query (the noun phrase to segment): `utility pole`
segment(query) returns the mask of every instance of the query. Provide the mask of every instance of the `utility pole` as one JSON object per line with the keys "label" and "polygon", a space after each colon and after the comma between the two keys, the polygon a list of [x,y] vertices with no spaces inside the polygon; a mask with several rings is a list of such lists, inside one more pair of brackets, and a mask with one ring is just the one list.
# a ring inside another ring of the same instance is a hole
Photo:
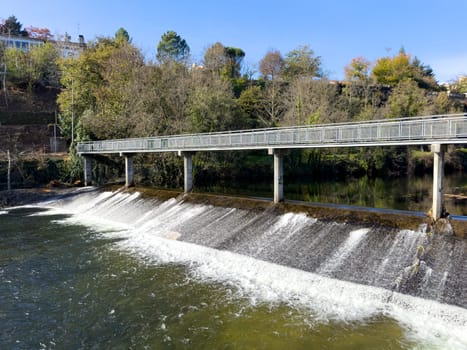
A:
{"label": "utility pole", "polygon": [[57,153],[57,112],[55,109],[54,117],[55,115],[54,132],[54,141],[53,152],[56,153]]}
{"label": "utility pole", "polygon": [[[8,107],[8,103],[6,87],[6,81],[7,67],[6,60],[3,64],[3,69],[2,76],[3,74],[2,82],[4,95],[6,107]],[[12,29],[8,28],[8,37],[9,39],[8,41],[10,44],[11,40],[11,30]],[[7,46],[8,48],[8,45]]]}
{"label": "utility pole", "polygon": [[11,161],[10,152],[8,148],[7,153],[8,163],[7,180],[7,187],[8,191],[11,191]]}
{"label": "utility pole", "polygon": [[7,67],[6,63],[2,63],[3,67],[3,71],[1,72],[0,73],[3,77],[2,78],[2,87],[4,94],[5,103],[6,107],[8,107],[8,103],[6,87],[6,81]]}
{"label": "utility pole", "polygon": [[74,142],[74,80],[72,77],[72,106],[71,104],[72,112],[71,130],[71,146],[73,146]]}

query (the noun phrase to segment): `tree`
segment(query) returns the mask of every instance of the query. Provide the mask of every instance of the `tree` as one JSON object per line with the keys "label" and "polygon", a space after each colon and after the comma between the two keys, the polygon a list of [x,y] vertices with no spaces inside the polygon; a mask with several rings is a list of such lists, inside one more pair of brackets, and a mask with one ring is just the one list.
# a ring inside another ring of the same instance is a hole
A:
{"label": "tree", "polygon": [[467,93],[467,76],[464,76],[459,78],[459,92],[466,93]]}
{"label": "tree", "polygon": [[401,49],[398,55],[394,57],[385,57],[378,59],[373,69],[372,73],[377,83],[394,87],[402,81],[414,78],[413,77],[413,71],[411,65],[411,59],[409,55],[405,53],[405,51]]}
{"label": "tree", "polygon": [[384,57],[377,60],[372,73],[377,83],[388,85],[393,87],[405,80],[414,80],[420,88],[435,91],[440,89],[434,77],[433,71],[429,66],[422,64],[420,60],[416,57],[412,60],[411,56],[402,48],[397,56],[391,57]]}
{"label": "tree", "polygon": [[226,47],[219,42],[206,49],[204,56],[203,64],[204,68],[230,79],[236,79],[240,77],[241,73],[242,63],[245,53],[242,49],[233,47]]}
{"label": "tree", "polygon": [[358,57],[351,60],[351,62],[344,68],[346,83],[343,84],[342,93],[341,95],[343,107],[347,114],[350,120],[355,119],[366,119],[375,113],[375,95],[377,92],[374,86],[370,85],[371,79],[369,75],[371,63],[366,59],[362,57]]}
{"label": "tree", "polygon": [[412,61],[411,65],[414,71],[413,76],[414,79],[417,83],[420,88],[435,91],[439,91],[439,86],[435,78],[434,73],[431,67],[422,63],[416,56]]}
{"label": "tree", "polygon": [[262,103],[262,109],[263,113],[260,118],[265,126],[269,127],[278,125],[281,119],[285,109],[283,97],[283,89],[284,87],[280,78],[283,72],[285,62],[278,50],[270,50],[263,58],[260,62],[260,71],[266,82],[263,90]]}
{"label": "tree", "polygon": [[462,94],[467,93],[467,75],[459,75],[456,79],[451,81],[447,87],[447,91],[451,93],[458,94]]}
{"label": "tree", "polygon": [[357,57],[352,60],[344,69],[345,73],[345,77],[347,81],[367,82],[369,79],[369,71],[371,64],[368,60],[362,57]]}
{"label": "tree", "polygon": [[48,28],[43,28],[33,27],[31,26],[27,28],[26,29],[29,37],[46,41],[52,40],[54,36],[53,36]]}
{"label": "tree", "polygon": [[128,88],[128,95],[133,97],[130,102],[130,107],[132,111],[132,117],[135,121],[135,128],[133,131],[133,136],[145,136],[179,134],[192,131],[191,126],[191,121],[188,115],[188,109],[189,99],[191,95],[193,82],[197,80],[196,76],[198,71],[188,71],[184,65],[146,65],[135,71],[134,77]]}
{"label": "tree", "polygon": [[285,95],[285,86],[281,83],[275,80],[271,81],[267,81],[262,91],[261,106],[261,114],[259,114],[261,122],[263,123],[263,127],[272,127],[279,126],[285,111],[286,111],[286,106],[284,97]]}
{"label": "tree", "polygon": [[9,82],[17,86],[25,86],[29,85],[29,79],[27,73],[27,69],[29,61],[27,53],[21,50],[14,48],[6,48],[3,55],[3,59],[6,65],[6,70],[8,71],[7,78]]}
{"label": "tree", "polygon": [[157,57],[158,61],[162,63],[175,62],[180,63],[185,62],[188,58],[190,53],[190,49],[188,45],[185,40],[180,37],[175,31],[168,31],[162,35],[157,47]]}
{"label": "tree", "polygon": [[273,81],[281,75],[285,66],[285,62],[282,56],[279,51],[275,50],[270,50],[272,51],[267,52],[265,56],[261,59],[260,64],[260,71],[262,75],[265,79]]}
{"label": "tree", "polygon": [[422,115],[427,107],[428,103],[424,90],[418,87],[417,83],[412,80],[403,80],[393,88],[393,90],[386,107],[388,110],[387,117],[392,118],[410,117],[413,116]]}
{"label": "tree", "polygon": [[287,103],[287,110],[285,114],[285,123],[288,125],[296,125],[309,124],[310,122],[309,117],[315,112],[312,107],[312,104],[310,100],[312,88],[311,86],[313,82],[311,80],[303,79],[294,79],[288,87],[286,105]]}
{"label": "tree", "polygon": [[104,83],[95,91],[96,101],[96,107],[93,114],[83,119],[83,126],[92,135],[102,138],[121,138],[133,136],[133,130],[135,127],[135,120],[132,114],[133,109],[132,105],[135,97],[127,91],[134,78],[135,70],[143,66],[144,62],[141,52],[136,48],[127,42],[120,42],[117,47],[110,46],[106,49],[110,52],[103,62],[102,69],[100,74]]}
{"label": "tree", "polygon": [[293,125],[321,123],[329,123],[342,122],[346,120],[347,114],[341,108],[339,92],[337,85],[331,83],[326,79],[313,80],[303,79],[296,79],[289,84],[287,90],[284,94],[284,99],[285,110],[282,125]]}
{"label": "tree", "polygon": [[245,52],[242,49],[233,47],[225,47],[225,55],[227,59],[225,68],[224,73],[227,77],[232,78],[239,78],[241,74],[241,65],[242,61],[245,56]]}
{"label": "tree", "polygon": [[50,43],[46,43],[43,45],[32,47],[29,51],[25,51],[14,48],[7,48],[4,53],[4,59],[7,66],[9,81],[18,86],[23,86],[31,89],[38,84],[45,85],[50,85],[58,87],[59,83],[59,69],[57,64],[57,60],[60,55],[54,45]]}
{"label": "tree", "polygon": [[237,101],[240,109],[244,114],[246,118],[246,123],[245,128],[255,128],[262,127],[267,125],[262,119],[262,108],[261,104],[262,96],[261,86],[250,86],[243,91],[242,91]]}
{"label": "tree", "polygon": [[238,111],[236,102],[234,97],[231,86],[228,81],[217,76],[211,76],[208,84],[194,84],[194,89],[190,97],[189,110],[192,120],[194,132],[209,132],[236,129],[235,123],[238,116]]}
{"label": "tree", "polygon": [[55,46],[52,43],[48,42],[43,45],[33,47],[29,53],[31,65],[29,66],[31,79],[33,84],[39,83],[42,85],[48,85],[56,87],[60,87],[60,73],[57,61],[60,55]]}
{"label": "tree", "polygon": [[312,48],[311,50],[309,46],[305,45],[303,46],[299,46],[297,49],[293,50],[286,54],[285,60],[284,71],[284,75],[290,80],[297,78],[306,78],[321,77],[321,57],[315,57]]}
{"label": "tree", "polygon": [[64,87],[57,100],[60,107],[62,118],[62,131],[70,137],[70,130],[72,111],[73,109],[77,125],[81,123],[88,136],[95,138],[107,138],[126,137],[131,136],[135,127],[132,117],[132,105],[135,99],[134,95],[130,93],[128,87],[134,79],[135,71],[144,65],[144,61],[141,52],[128,42],[117,43],[114,39],[102,38],[92,45],[77,58],[70,57],[61,59],[60,64],[62,75],[61,83]]}
{"label": "tree", "polygon": [[131,40],[128,32],[122,27],[121,27],[116,31],[115,36],[115,40],[119,43],[124,42],[122,41],[131,42]]}
{"label": "tree", "polygon": [[321,71],[321,61],[320,57],[315,57],[313,51],[307,45],[300,46],[286,54],[284,62],[283,76],[287,79],[288,83],[285,88],[284,94],[284,100],[285,110],[282,123],[297,125],[305,123],[309,123],[313,121],[313,108],[310,99],[312,88],[312,80],[313,78],[322,76]]}
{"label": "tree", "polygon": [[450,99],[446,92],[442,91],[437,93],[430,110],[429,113],[434,115],[438,114],[453,113],[457,113],[462,112],[462,102],[456,99]]}
{"label": "tree", "polygon": [[6,35],[21,36],[28,36],[28,32],[26,30],[22,29],[22,25],[17,19],[14,15],[11,16],[7,18],[0,26],[0,34]]}
{"label": "tree", "polygon": [[219,41],[214,44],[206,49],[204,54],[203,65],[204,69],[214,72],[220,75],[226,64],[227,59],[225,53],[225,47]]}

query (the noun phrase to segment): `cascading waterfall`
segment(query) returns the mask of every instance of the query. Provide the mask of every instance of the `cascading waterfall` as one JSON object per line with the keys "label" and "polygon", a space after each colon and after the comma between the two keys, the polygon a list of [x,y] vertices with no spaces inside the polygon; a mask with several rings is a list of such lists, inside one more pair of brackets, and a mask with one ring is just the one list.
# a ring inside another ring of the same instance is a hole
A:
{"label": "cascading waterfall", "polygon": [[[251,296],[252,300],[271,300],[280,299],[287,302],[296,302],[309,307],[323,318],[336,318],[345,320],[368,317],[377,313],[389,314],[410,328],[419,330],[419,337],[429,337],[423,331],[433,319],[441,322],[448,331],[446,337],[459,344],[467,344],[467,259],[467,241],[447,236],[427,235],[423,226],[417,231],[401,230],[384,227],[322,221],[300,214],[289,213],[278,215],[270,211],[247,210],[195,204],[171,199],[164,201],[142,198],[138,193],[108,192],[84,189],[69,197],[40,204],[75,214],[66,220],[95,225],[99,223],[113,226],[101,234],[120,239],[114,244],[117,248],[150,261],[185,263],[193,267],[194,273],[200,277],[233,283]],[[431,331],[436,332],[436,325]]]}
{"label": "cascading waterfall", "polygon": [[321,275],[329,275],[345,262],[346,259],[351,255],[354,250],[358,245],[364,238],[366,234],[371,230],[365,228],[350,232],[348,237],[338,249],[333,253],[331,257],[325,260],[322,266],[321,266],[315,271]]}

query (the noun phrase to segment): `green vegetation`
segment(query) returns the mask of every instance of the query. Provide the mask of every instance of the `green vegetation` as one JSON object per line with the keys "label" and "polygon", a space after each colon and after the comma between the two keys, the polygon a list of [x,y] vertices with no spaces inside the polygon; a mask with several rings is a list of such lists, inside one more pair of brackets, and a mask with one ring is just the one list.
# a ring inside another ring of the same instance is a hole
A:
{"label": "green vegetation", "polygon": [[[431,68],[401,49],[397,55],[379,58],[374,64],[361,57],[353,59],[345,69],[346,80],[341,82],[329,81],[322,68],[322,60],[308,45],[302,45],[284,55],[276,50],[268,51],[258,64],[259,73],[244,64],[245,53],[241,48],[231,47],[218,42],[207,48],[199,65],[191,62],[189,45],[176,31],[168,31],[162,35],[157,47],[157,62],[146,61],[141,50],[133,44],[129,34],[124,28],[119,28],[112,38],[99,38],[88,44],[87,49],[78,57],[59,58],[56,49],[49,43],[26,52],[14,49],[0,49],[0,61],[7,67],[6,86],[29,91],[52,87],[61,89],[57,99],[62,134],[70,141],[73,121],[74,141],[148,136],[321,123],[328,123],[458,112],[465,108],[463,100],[451,99],[437,82]],[[352,149],[336,152],[331,150],[291,152],[286,165],[290,171],[305,176],[310,172],[336,176],[355,175],[400,175],[414,170],[423,171],[430,166],[410,148]],[[260,176],[269,172],[270,163],[254,152],[198,154],[195,158],[195,168],[199,182],[204,177],[230,178],[243,173],[252,175],[246,170],[256,158],[255,175]],[[161,165],[157,172],[143,172],[142,182],[166,185],[171,182],[179,183],[181,161],[173,155],[146,155],[137,158],[137,167],[149,163]],[[70,163],[65,167],[73,179],[79,173],[80,162],[76,159],[72,148]],[[463,167],[463,153],[449,150],[458,156],[448,157],[454,170]],[[2,25],[13,28],[20,33],[21,25],[14,17]],[[460,92],[464,91],[465,81],[461,79],[453,88]]]}
{"label": "green vegetation", "polygon": [[[43,155],[40,157],[35,159],[19,158],[14,158],[10,176],[12,188],[29,188],[46,185],[53,179],[64,181],[70,180],[61,176],[66,173],[64,167],[64,160],[59,158],[55,159],[47,158]],[[7,189],[7,181],[6,183],[8,164],[1,156],[0,161],[0,191]]]}
{"label": "green vegetation", "polygon": [[165,64],[163,63],[175,62],[180,63],[186,61],[190,53],[190,49],[188,45],[185,40],[179,36],[176,32],[172,31],[168,31],[163,34],[159,43],[157,47],[157,58],[160,63]]}
{"label": "green vegetation", "polygon": [[29,91],[40,86],[44,87],[49,86],[59,87],[59,77],[60,73],[58,69],[57,61],[59,56],[58,51],[52,43],[45,43],[44,45],[32,47],[29,51],[24,51],[14,48],[7,48],[0,51],[0,56],[3,62],[6,66],[6,70],[7,84],[22,88]]}
{"label": "green vegetation", "polygon": [[28,35],[27,31],[22,28],[23,26],[14,15],[13,17],[13,15],[9,17],[2,23],[0,23],[0,34],[6,35],[27,36],[29,36]]}

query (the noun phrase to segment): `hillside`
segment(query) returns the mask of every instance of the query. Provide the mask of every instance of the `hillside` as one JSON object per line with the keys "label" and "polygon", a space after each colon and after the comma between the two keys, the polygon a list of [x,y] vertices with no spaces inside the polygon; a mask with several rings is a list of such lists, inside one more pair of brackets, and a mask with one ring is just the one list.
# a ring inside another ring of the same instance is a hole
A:
{"label": "hillside", "polygon": [[[33,153],[37,152],[44,153],[49,153],[54,151],[53,141],[54,131],[54,124],[48,125],[4,125],[0,126],[0,150],[3,151],[10,150],[10,152],[19,153]],[[64,151],[64,146],[58,137],[57,146],[57,151]]]}
{"label": "hillside", "polygon": [[6,91],[6,97],[2,90],[0,93],[0,113],[4,114],[5,113],[31,112],[52,113],[57,110],[56,99],[60,89],[48,87],[43,87],[39,85],[30,91],[27,89],[21,89],[17,87],[9,87]]}
{"label": "hillside", "polygon": [[[16,88],[8,89],[6,99],[4,93],[0,98],[0,151],[4,152],[8,150],[15,153],[47,153],[56,151],[61,152],[66,151],[66,145],[60,137],[60,129],[54,127],[55,121],[56,101],[56,97],[59,91],[58,89],[39,87],[29,91]],[[57,147],[54,146],[54,135],[57,136]]]}

